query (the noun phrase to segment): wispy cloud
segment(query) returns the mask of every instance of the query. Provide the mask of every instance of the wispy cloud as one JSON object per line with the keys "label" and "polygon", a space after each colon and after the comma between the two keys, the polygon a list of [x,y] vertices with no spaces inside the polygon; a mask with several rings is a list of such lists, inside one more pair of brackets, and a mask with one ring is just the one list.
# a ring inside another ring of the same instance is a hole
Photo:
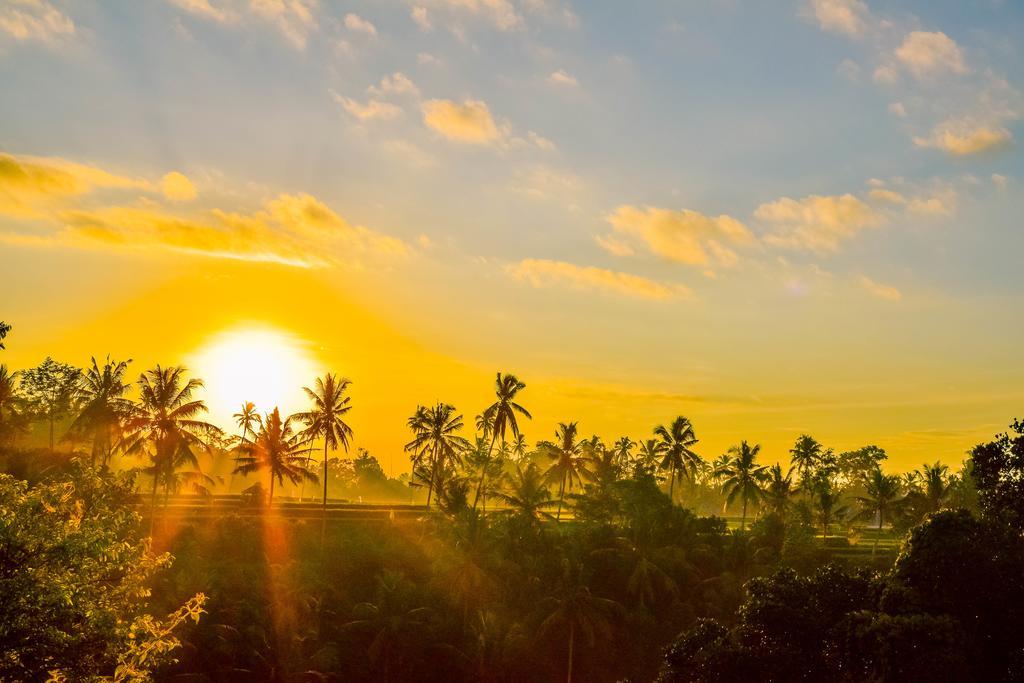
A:
{"label": "wispy cloud", "polygon": [[433,99],[422,103],[423,120],[426,125],[446,138],[457,142],[481,145],[495,144],[507,135],[499,128],[486,102],[478,100],[465,100],[461,103],[450,100]]}
{"label": "wispy cloud", "polygon": [[898,301],[902,299],[902,294],[897,288],[879,283],[864,275],[862,275],[859,280],[862,287],[875,297],[889,301]]}
{"label": "wispy cloud", "polygon": [[152,190],[152,184],[144,180],[111,173],[96,167],[72,162],[64,159],[27,156],[17,156],[0,153],[0,213],[16,216],[39,216],[68,198],[85,194],[100,188],[131,188],[143,190]]}
{"label": "wispy cloud", "polygon": [[8,0],[0,10],[0,31],[19,41],[34,41],[49,43],[75,35],[77,27],[70,17],[45,0]]}
{"label": "wispy cloud", "polygon": [[[668,260],[691,265],[706,266],[710,265],[731,266],[739,259],[734,247],[754,244],[755,238],[741,222],[727,215],[712,217],[690,210],[673,210],[656,207],[640,207],[629,205],[621,205],[607,219],[618,234],[640,240],[651,252]],[[598,243],[606,248],[610,244],[622,244],[606,240]]]}
{"label": "wispy cloud", "polygon": [[764,236],[764,242],[775,246],[824,252],[837,250],[841,242],[852,237],[863,230],[877,227],[885,223],[885,218],[869,205],[851,194],[837,196],[826,196],[812,195],[799,200],[786,197],[760,205],[754,213],[756,219],[770,226],[770,232]]}
{"label": "wispy cloud", "polygon": [[528,283],[535,287],[565,286],[576,289],[601,291],[629,297],[654,300],[667,300],[687,297],[691,295],[690,290],[682,285],[662,283],[637,275],[591,266],[582,266],[562,261],[539,259],[524,259],[518,263],[507,266],[506,271],[514,278]]}

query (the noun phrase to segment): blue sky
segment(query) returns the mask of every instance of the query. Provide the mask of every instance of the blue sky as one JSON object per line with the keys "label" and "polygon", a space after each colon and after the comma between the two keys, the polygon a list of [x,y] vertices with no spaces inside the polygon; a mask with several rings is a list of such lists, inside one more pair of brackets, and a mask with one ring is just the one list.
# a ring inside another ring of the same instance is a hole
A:
{"label": "blue sky", "polygon": [[[1024,6],[1013,2],[825,0],[567,3],[554,0],[413,0],[409,2],[333,2],[310,0],[174,0],[139,3],[6,0],[0,8],[0,154],[17,176],[0,176],[0,253],[10,265],[9,290],[32,291],[6,305],[36,326],[28,359],[55,330],[37,311],[69,311],[63,332],[73,339],[85,318],[121,310],[127,283],[139,291],[221,268],[250,267],[268,287],[289,268],[306,269],[334,295],[373,312],[401,336],[474,368],[512,364],[552,387],[550,405],[560,410],[600,411],[578,395],[614,387],[633,406],[603,418],[622,430],[637,429],[669,392],[706,401],[677,410],[708,411],[708,430],[724,447],[737,427],[767,430],[766,442],[783,443],[795,429],[817,428],[841,442],[862,425],[895,448],[961,450],[971,439],[1001,427],[1024,396],[1015,362],[1024,325],[1014,318],[1024,288],[1021,137]],[[56,269],[77,293],[69,302],[39,274]],[[951,431],[920,446],[917,434]],[[957,415],[958,395],[974,407]]]}

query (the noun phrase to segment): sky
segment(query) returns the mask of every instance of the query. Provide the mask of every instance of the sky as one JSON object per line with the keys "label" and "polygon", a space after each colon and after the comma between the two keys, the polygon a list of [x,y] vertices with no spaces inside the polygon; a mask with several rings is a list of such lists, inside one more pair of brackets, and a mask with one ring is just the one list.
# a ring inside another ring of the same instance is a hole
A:
{"label": "sky", "polygon": [[184,364],[204,380],[213,419],[227,428],[236,404],[253,397],[263,411],[303,409],[300,387],[327,370],[352,379],[354,446],[370,449],[392,474],[407,470],[405,421],[419,403],[452,402],[471,420],[492,400],[495,371],[516,373],[527,385],[520,398],[535,416],[521,427],[530,441],[551,437],[558,422],[578,420],[583,434],[641,439],[680,413],[690,418],[709,460],[743,439],[762,444],[766,462],[784,461],[797,435],[808,432],[837,451],[877,443],[896,471],[936,460],[958,465],[968,449],[1024,414],[1023,321],[1024,165],[1018,138],[1024,134],[1024,5],[1010,0],[890,2],[862,0],[665,0],[660,2],[216,0],[117,1],[0,0],[0,318],[14,325],[0,360],[17,369],[51,356],[83,366],[92,357],[131,358],[133,376],[156,364]]}

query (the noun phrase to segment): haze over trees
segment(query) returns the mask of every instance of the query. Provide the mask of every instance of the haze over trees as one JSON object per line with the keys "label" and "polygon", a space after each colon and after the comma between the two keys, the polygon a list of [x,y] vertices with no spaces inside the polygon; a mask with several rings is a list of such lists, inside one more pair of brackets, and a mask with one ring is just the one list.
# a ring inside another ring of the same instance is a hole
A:
{"label": "haze over trees", "polygon": [[[607,444],[574,419],[561,422],[550,440],[528,441],[529,385],[511,373],[497,373],[494,400],[470,420],[450,402],[416,407],[406,424],[410,473],[392,479],[368,451],[343,458],[352,443],[350,381],[328,372],[306,390],[310,408],[293,415],[246,401],[234,416],[230,435],[207,421],[202,381],[178,366],[155,366],[130,379],[130,362],[107,358],[81,370],[55,360],[15,373],[0,365],[0,540],[0,678],[7,680],[141,680],[193,676],[189,680],[252,680],[441,681],[1018,680],[1023,677],[1024,553],[1020,530],[1024,512],[1024,426],[1014,421],[1009,432],[975,448],[959,468],[933,461],[905,474],[886,471],[887,453],[873,445],[838,453],[805,433],[795,440],[787,462],[767,462],[755,440],[740,436],[726,454],[701,453],[696,424],[684,416]],[[320,501],[303,504],[305,485],[320,486]]]}

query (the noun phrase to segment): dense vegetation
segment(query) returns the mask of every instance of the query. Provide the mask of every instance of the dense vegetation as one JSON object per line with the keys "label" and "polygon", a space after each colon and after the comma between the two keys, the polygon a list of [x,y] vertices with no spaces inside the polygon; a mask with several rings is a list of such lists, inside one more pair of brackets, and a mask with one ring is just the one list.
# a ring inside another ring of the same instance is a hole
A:
{"label": "dense vegetation", "polygon": [[[0,368],[0,505],[0,680],[174,679],[191,680],[591,681],[848,680],[1019,680],[1024,677],[1024,549],[1020,533],[1024,506],[1024,425],[975,448],[958,473],[937,462],[901,476],[883,471],[886,453],[873,445],[838,454],[805,434],[791,448],[791,465],[761,463],[759,446],[746,440],[711,461],[701,456],[695,425],[680,416],[640,440],[583,438],[576,422],[561,423],[553,437],[530,446],[522,431],[531,418],[522,380],[498,373],[494,401],[469,424],[453,405],[419,406],[408,421],[411,475],[389,479],[371,454],[343,457],[350,444],[348,381],[328,374],[309,387],[310,409],[291,417],[242,405],[231,436],[203,419],[202,384],[178,367],[155,367],[129,383],[127,363],[106,359],[83,370],[49,360],[16,373]],[[422,504],[417,514],[366,520],[327,514],[336,500],[409,502]],[[241,490],[246,494],[212,519],[197,502],[176,512],[170,502]],[[310,500],[303,516],[283,500]]]}

